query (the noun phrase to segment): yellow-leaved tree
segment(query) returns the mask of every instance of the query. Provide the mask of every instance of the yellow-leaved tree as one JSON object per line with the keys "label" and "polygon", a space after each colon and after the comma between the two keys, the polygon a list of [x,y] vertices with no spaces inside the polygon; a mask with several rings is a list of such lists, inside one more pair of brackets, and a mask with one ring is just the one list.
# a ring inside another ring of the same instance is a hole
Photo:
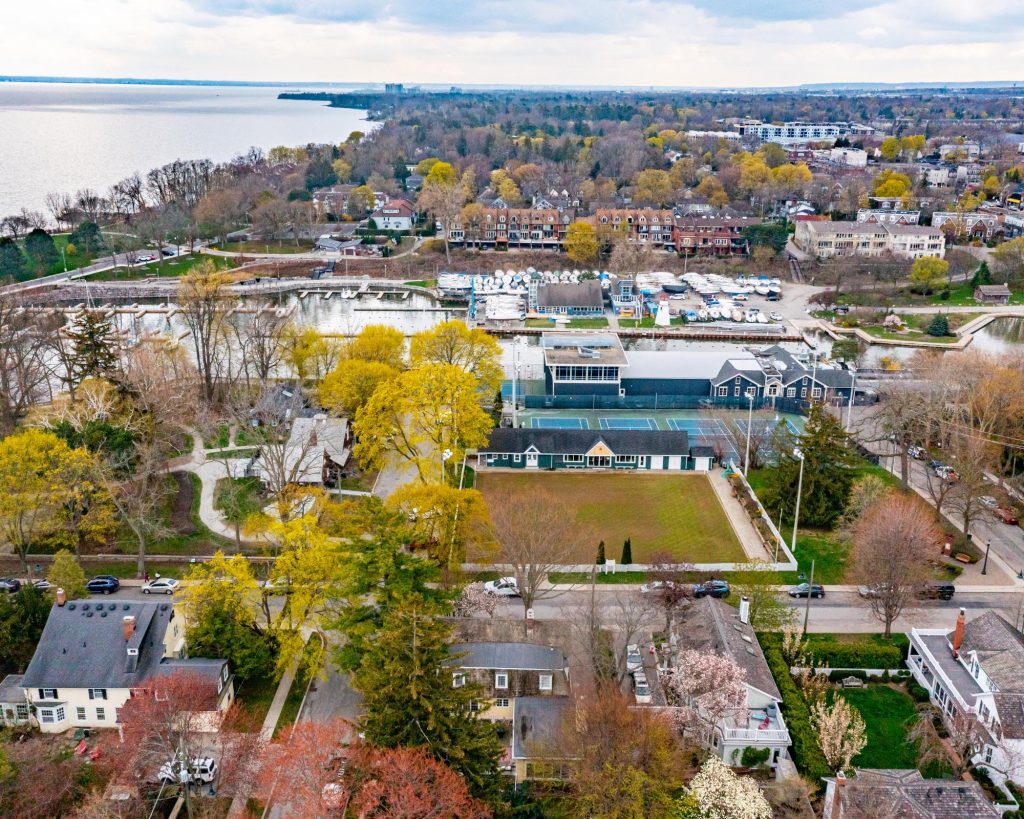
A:
{"label": "yellow-leaved tree", "polygon": [[599,245],[597,236],[594,226],[586,222],[576,221],[567,227],[564,247],[569,259],[575,263],[583,265],[587,265],[595,263],[598,257]]}
{"label": "yellow-leaved tree", "polygon": [[396,369],[403,369],[405,339],[400,330],[387,325],[368,325],[358,334],[347,342],[344,348],[345,358],[385,364]]}
{"label": "yellow-leaved tree", "polygon": [[339,339],[325,336],[312,327],[302,327],[288,326],[282,336],[283,358],[291,367],[299,379],[304,382],[321,380],[336,367],[341,357],[344,345]]}
{"label": "yellow-leaved tree", "polygon": [[412,533],[412,545],[425,548],[438,564],[449,570],[457,570],[468,554],[475,561],[491,553],[496,546],[491,533],[486,505],[480,492],[474,489],[459,489],[454,486],[411,482],[400,487],[386,500],[386,507],[401,511],[410,522]]}
{"label": "yellow-leaved tree", "polygon": [[318,396],[321,405],[335,414],[354,417],[367,402],[380,385],[398,376],[400,371],[384,363],[353,359],[344,361],[334,370],[325,377],[318,389]]}
{"label": "yellow-leaved tree", "polygon": [[474,375],[454,364],[432,363],[402,373],[399,377],[381,385],[355,418],[355,430],[359,439],[353,451],[366,469],[382,469],[391,457],[413,467],[422,483],[447,482],[468,449],[484,446],[493,423],[491,416],[482,409],[479,398],[479,381]]}
{"label": "yellow-leaved tree", "polygon": [[479,382],[481,392],[491,396],[500,388],[503,377],[501,362],[501,349],[495,337],[481,329],[468,327],[463,321],[456,319],[447,321],[413,336],[410,345],[410,362],[412,367],[420,367],[431,363],[455,365],[474,375]]}
{"label": "yellow-leaved tree", "polygon": [[62,439],[51,432],[37,429],[27,429],[0,440],[0,541],[10,545],[19,558],[26,576],[30,574],[27,556],[30,548],[40,539],[61,525],[65,505],[72,500],[80,483],[91,465],[91,458],[85,450],[72,448]]}

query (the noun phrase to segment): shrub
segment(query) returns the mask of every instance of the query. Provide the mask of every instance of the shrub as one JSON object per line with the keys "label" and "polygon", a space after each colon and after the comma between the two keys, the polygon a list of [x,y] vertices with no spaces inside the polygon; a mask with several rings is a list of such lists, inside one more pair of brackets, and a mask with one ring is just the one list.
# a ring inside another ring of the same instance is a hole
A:
{"label": "shrub", "polygon": [[907,682],[907,692],[917,703],[924,703],[930,701],[930,695],[928,690],[912,679]]}
{"label": "shrub", "polygon": [[898,669],[902,667],[909,647],[909,641],[905,634],[894,634],[890,641],[886,641],[879,635],[871,634],[861,635],[851,638],[847,635],[819,634],[808,634],[806,641],[806,649],[809,655],[813,656],[814,664],[819,666],[824,665],[837,669],[846,668]]}
{"label": "shrub", "polygon": [[868,676],[866,672],[861,670],[846,670],[841,669],[837,670],[834,670],[829,673],[829,680],[834,683],[841,683],[842,680],[849,677],[854,677],[858,679],[866,681],[868,680]]}
{"label": "shrub", "polygon": [[771,752],[771,748],[757,748],[749,747],[744,747],[740,761],[742,766],[752,768],[760,766],[767,762]]}

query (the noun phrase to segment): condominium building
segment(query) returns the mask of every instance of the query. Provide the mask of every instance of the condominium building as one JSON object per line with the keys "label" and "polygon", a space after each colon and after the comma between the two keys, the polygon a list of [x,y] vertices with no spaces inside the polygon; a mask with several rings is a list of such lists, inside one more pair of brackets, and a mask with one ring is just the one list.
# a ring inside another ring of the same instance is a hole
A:
{"label": "condominium building", "polygon": [[800,121],[777,124],[764,123],[758,120],[743,120],[735,126],[742,136],[754,136],[763,141],[777,142],[781,144],[801,142],[834,142],[838,137],[868,135],[875,133],[875,129],[870,126],[848,122],[822,123],[800,122]]}
{"label": "condominium building", "polygon": [[673,214],[671,210],[659,209],[596,209],[595,216],[598,227],[607,226],[626,235],[631,240],[649,243],[658,247],[670,247],[673,241]]}
{"label": "condominium building", "polygon": [[945,236],[939,228],[908,224],[885,224],[870,222],[830,221],[801,221],[796,224],[795,242],[803,250],[820,258],[854,255],[879,256],[888,253],[912,259],[927,256],[942,258],[945,252]]}

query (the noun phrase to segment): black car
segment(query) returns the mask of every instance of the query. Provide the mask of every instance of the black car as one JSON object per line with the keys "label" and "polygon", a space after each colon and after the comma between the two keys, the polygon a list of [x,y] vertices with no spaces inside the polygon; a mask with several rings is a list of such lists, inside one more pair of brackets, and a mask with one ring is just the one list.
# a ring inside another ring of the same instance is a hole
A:
{"label": "black car", "polygon": [[22,584],[18,579],[14,578],[0,577],[0,592],[7,592],[12,594],[17,593],[20,589]]}
{"label": "black car", "polygon": [[723,580],[709,580],[702,583],[694,585],[694,597],[699,598],[707,596],[720,599],[730,596],[730,588],[728,582]]}
{"label": "black car", "polygon": [[120,585],[119,581],[116,577],[109,575],[99,575],[88,581],[86,585],[87,590],[91,593],[96,593],[109,594],[118,590]]}
{"label": "black car", "polygon": [[951,599],[955,593],[955,587],[953,583],[946,581],[929,581],[918,588],[918,596],[922,598],[931,599],[939,599],[947,601]]}
{"label": "black car", "polygon": [[821,598],[825,596],[825,591],[822,585],[816,584],[810,585],[807,583],[802,583],[791,588],[788,593],[790,597],[797,598],[805,598],[809,596],[815,598]]}

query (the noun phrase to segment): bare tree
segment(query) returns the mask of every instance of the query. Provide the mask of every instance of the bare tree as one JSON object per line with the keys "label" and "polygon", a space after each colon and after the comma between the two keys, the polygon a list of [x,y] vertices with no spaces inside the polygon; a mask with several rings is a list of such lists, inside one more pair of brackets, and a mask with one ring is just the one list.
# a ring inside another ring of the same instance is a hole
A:
{"label": "bare tree", "polygon": [[950,491],[948,505],[950,510],[958,513],[961,520],[961,530],[965,536],[970,534],[971,526],[977,515],[984,510],[978,499],[991,490],[987,474],[995,467],[997,459],[997,446],[991,443],[979,433],[972,433],[965,431],[952,433],[947,451],[956,470],[957,478]]}
{"label": "bare tree", "polygon": [[47,341],[53,331],[48,321],[35,318],[18,307],[13,299],[0,295],[0,432],[5,433],[12,431],[17,422],[25,415],[34,404],[51,395],[47,358]]}
{"label": "bare tree", "polygon": [[873,589],[868,601],[873,614],[884,624],[884,636],[890,638],[892,624],[928,576],[928,563],[937,553],[936,545],[942,535],[929,510],[918,499],[907,496],[891,494],[867,507],[854,528],[854,567],[856,575]]}
{"label": "bare tree", "polygon": [[749,469],[757,469],[763,466],[772,449],[774,431],[779,422],[777,414],[772,411],[759,410],[742,416],[729,415],[722,418],[726,433],[737,452],[745,454],[749,443]]}
{"label": "bare tree", "polygon": [[560,593],[545,587],[548,574],[576,561],[582,545],[591,542],[570,514],[566,514],[554,497],[544,489],[511,492],[501,504],[491,507],[491,515],[499,548],[496,562],[508,565],[516,579],[525,615],[539,600],[553,597]]}
{"label": "bare tree", "polygon": [[230,280],[226,275],[216,270],[212,262],[203,262],[192,269],[179,282],[178,304],[184,320],[190,331],[197,366],[203,387],[202,394],[208,405],[215,399],[217,382],[226,345],[225,331],[226,327],[225,319],[227,294],[226,289]]}
{"label": "bare tree", "polygon": [[76,216],[72,198],[68,193],[50,192],[45,196],[45,203],[58,229],[69,228],[75,224]]}
{"label": "bare tree", "polygon": [[665,616],[665,633],[670,631],[675,613],[685,607],[693,598],[693,586],[688,577],[694,570],[693,564],[677,562],[675,556],[666,551],[659,551],[652,554],[650,558],[650,568],[647,573],[650,590],[648,594],[653,595],[653,601],[657,607],[661,608]]}
{"label": "bare tree", "polygon": [[589,662],[597,680],[620,682],[627,676],[626,659],[628,646],[636,642],[645,631],[650,631],[652,620],[656,612],[653,601],[633,593],[619,592],[610,597],[606,594],[596,595],[596,584],[592,581],[587,605],[563,607],[563,618],[569,625],[579,657]]}
{"label": "bare tree", "polygon": [[284,340],[289,323],[289,319],[281,315],[274,308],[263,309],[269,305],[262,305],[254,314],[234,313],[228,322],[238,348],[241,360],[241,373],[249,384],[255,383],[261,387],[265,386],[282,361],[284,350]]}

